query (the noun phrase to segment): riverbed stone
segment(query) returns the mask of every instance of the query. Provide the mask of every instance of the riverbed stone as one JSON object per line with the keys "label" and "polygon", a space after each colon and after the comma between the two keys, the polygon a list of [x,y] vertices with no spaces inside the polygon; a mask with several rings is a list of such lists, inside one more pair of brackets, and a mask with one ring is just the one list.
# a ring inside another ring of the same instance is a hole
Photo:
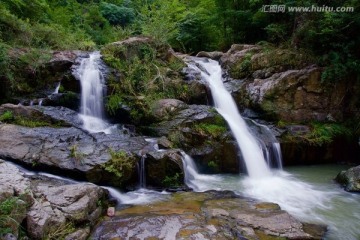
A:
{"label": "riverbed stone", "polygon": [[[104,203],[108,197],[107,191],[93,184],[87,183],[73,183],[66,180],[53,179],[48,177],[35,175],[28,175],[30,172],[24,172],[16,166],[4,160],[0,160],[0,202],[11,198],[15,199],[13,209],[9,216],[5,218],[4,226],[10,228],[13,235],[18,236],[18,229],[25,226],[26,234],[33,239],[43,239],[47,236],[51,236],[55,238],[63,236],[76,231],[76,227],[95,224],[103,212],[101,201]],[[26,221],[26,225],[20,225]],[[85,237],[89,234],[89,228]]]}
{"label": "riverbed stone", "polygon": [[[143,206],[135,206],[123,209],[117,212],[115,217],[111,218],[106,218],[100,223],[95,228],[91,235],[92,239],[141,238],[168,239],[321,239],[324,235],[325,231],[325,227],[319,227],[316,233],[311,234],[305,231],[304,227],[305,225],[284,211],[274,207],[258,209],[255,205],[262,204],[254,200],[223,192],[210,191],[203,193],[175,193],[172,198],[166,201],[158,202]],[[270,206],[269,202],[263,205]]]}
{"label": "riverbed stone", "polygon": [[359,166],[353,167],[345,171],[342,171],[337,175],[336,180],[345,187],[345,190],[351,192],[360,192],[360,164]]}

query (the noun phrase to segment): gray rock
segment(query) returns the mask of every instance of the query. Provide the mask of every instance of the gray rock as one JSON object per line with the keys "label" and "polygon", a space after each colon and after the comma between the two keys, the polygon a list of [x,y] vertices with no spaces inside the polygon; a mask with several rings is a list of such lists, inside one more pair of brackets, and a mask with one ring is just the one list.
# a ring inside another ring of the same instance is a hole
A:
{"label": "gray rock", "polygon": [[355,167],[354,167],[347,170],[348,171],[343,171],[338,174],[336,178],[337,181],[344,186],[346,191],[353,192],[360,192],[360,165]]}
{"label": "gray rock", "polygon": [[278,237],[286,239],[321,239],[324,235],[326,229],[324,226],[320,226],[312,232],[306,232],[304,224],[294,218],[286,212],[281,210],[277,204],[267,203],[260,203],[251,199],[235,196],[231,196],[226,192],[221,192],[211,191],[203,193],[177,193],[170,199],[166,201],[150,204],[146,206],[134,206],[117,212],[117,215],[109,220],[105,220],[98,225],[91,235],[91,239],[100,239],[104,238],[109,239],[117,238],[122,239],[127,237],[134,238],[181,239],[252,239],[274,238]]}
{"label": "gray rock", "polygon": [[[8,124],[0,124],[0,157],[11,159],[35,166],[42,167],[52,167],[86,179],[92,182],[106,181],[110,178],[117,178],[105,171],[102,165],[112,159],[109,150],[118,151],[124,151],[133,156],[135,156],[148,144],[143,137],[131,137],[128,135],[118,134],[108,135],[100,133],[96,134],[89,134],[82,130],[74,127],[68,128],[53,128],[49,127],[31,128],[24,127]],[[135,168],[133,174],[137,174]]]}
{"label": "gray rock", "polygon": [[204,57],[209,58],[215,60],[219,60],[224,54],[224,53],[219,51],[209,52],[202,51],[200,52],[195,56],[198,57]]}
{"label": "gray rock", "polygon": [[4,161],[0,159],[0,202],[7,200],[12,201],[12,209],[9,215],[3,215],[1,219],[1,223],[2,227],[10,229],[11,233],[7,237],[9,240],[11,236],[15,236],[15,240],[17,238],[19,230],[19,226],[26,217],[26,208],[34,202],[33,196],[30,190],[30,183],[29,179],[25,178],[23,173],[18,170],[15,166]]}
{"label": "gray rock", "polygon": [[162,99],[155,102],[152,107],[152,115],[156,120],[161,121],[170,119],[171,117],[181,110],[185,109],[187,108],[187,104],[179,100],[175,99]]}
{"label": "gray rock", "polygon": [[89,227],[85,227],[87,228],[80,229],[73,233],[72,233],[65,237],[65,240],[84,240],[88,239],[88,237],[90,233],[90,229]]}
{"label": "gray rock", "polygon": [[[25,219],[27,234],[33,239],[42,239],[46,236],[51,236],[61,238],[62,235],[67,234],[71,230],[70,226],[76,224],[80,226],[85,225],[94,225],[101,215],[103,209],[98,203],[105,200],[108,195],[107,191],[95,185],[87,183],[70,184],[65,181],[36,176],[28,176],[21,171],[18,167],[0,159],[0,201],[4,201],[4,197],[9,198],[13,197],[18,199],[15,203],[13,212],[9,215],[9,220],[1,223],[10,228],[15,236],[17,236],[19,226]],[[89,231],[88,229],[84,238],[88,235]]]}

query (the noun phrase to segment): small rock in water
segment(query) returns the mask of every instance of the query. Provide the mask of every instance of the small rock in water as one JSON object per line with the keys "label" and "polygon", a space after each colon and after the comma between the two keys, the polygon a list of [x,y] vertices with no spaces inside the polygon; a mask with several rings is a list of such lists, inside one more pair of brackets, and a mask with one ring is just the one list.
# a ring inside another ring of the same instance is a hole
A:
{"label": "small rock in water", "polygon": [[115,208],[113,207],[109,207],[107,210],[107,216],[112,217],[115,215]]}

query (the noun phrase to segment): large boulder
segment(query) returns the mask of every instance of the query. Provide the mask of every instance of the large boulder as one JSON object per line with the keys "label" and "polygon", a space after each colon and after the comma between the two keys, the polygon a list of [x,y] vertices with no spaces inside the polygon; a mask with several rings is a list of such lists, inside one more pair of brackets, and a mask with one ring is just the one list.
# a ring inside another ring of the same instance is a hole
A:
{"label": "large boulder", "polygon": [[7,231],[17,237],[19,233],[20,225],[26,217],[27,211],[28,206],[33,204],[34,200],[33,195],[30,190],[30,186],[31,184],[29,179],[25,178],[23,173],[18,170],[15,166],[4,161],[0,159],[0,195],[1,217],[1,224],[0,228],[2,233]]}
{"label": "large boulder", "polygon": [[[357,93],[359,89],[359,83],[354,79],[349,79],[335,83],[324,82],[321,76],[324,69],[312,64],[310,57],[304,54],[285,49],[277,49],[272,47],[253,45],[233,45],[229,51],[223,55],[220,61],[224,69],[228,72],[230,77],[226,84],[238,104],[240,108],[247,107],[258,110],[263,113],[266,118],[278,121],[292,122],[329,121],[341,121],[347,117],[353,117],[353,113],[359,111],[359,98]],[[332,90],[336,87],[336,91]]]}
{"label": "large boulder", "polygon": [[9,229],[16,237],[21,226],[26,229],[26,234],[33,239],[55,238],[59,239],[77,232],[77,228],[94,225],[103,213],[101,202],[105,203],[107,196],[107,191],[95,185],[87,183],[82,183],[72,184],[64,180],[53,179],[41,176],[28,176],[17,167],[5,161],[0,160],[0,201],[2,205],[7,200],[7,206],[12,209],[3,216],[5,221],[2,220],[2,227]]}
{"label": "large boulder", "polygon": [[0,95],[0,102],[6,100],[17,103],[21,102],[25,102],[30,99],[38,100],[46,97],[53,92],[59,82],[62,82],[63,89],[67,91],[80,92],[80,83],[72,76],[71,69],[77,58],[85,54],[84,52],[76,51],[53,51],[29,49],[10,49],[8,53],[10,64],[11,67],[7,70],[11,73],[13,79],[7,78],[2,78],[0,82],[0,87],[9,90]]}
{"label": "large boulder", "polygon": [[338,174],[336,178],[336,179],[340,184],[344,186],[346,191],[353,192],[360,192],[360,165],[355,167],[354,167],[347,170],[348,171],[343,171]]}
{"label": "large boulder", "polygon": [[[237,145],[233,138],[225,120],[217,113],[215,109],[209,106],[201,105],[181,105],[181,108],[174,108],[170,115],[166,115],[161,122],[153,124],[148,127],[148,131],[152,134],[160,137],[165,135],[173,144],[173,146],[182,149],[188,154],[192,156],[199,165],[202,172],[212,172],[216,173],[221,172],[235,173],[239,172],[238,150]],[[154,117],[160,112],[168,112],[168,105],[164,104],[156,104],[157,108],[153,108],[153,113]]]}
{"label": "large boulder", "polygon": [[99,239],[104,238],[108,239],[139,238],[143,237],[161,239],[310,239],[321,239],[324,235],[326,228],[322,226],[311,226],[303,223],[297,220],[286,212],[280,209],[279,205],[272,203],[262,203],[249,199],[237,196],[230,192],[219,192],[211,191],[203,193],[178,193],[166,201],[158,202],[144,206],[135,206],[118,211],[116,217],[106,218],[95,229],[91,235],[91,239]]}

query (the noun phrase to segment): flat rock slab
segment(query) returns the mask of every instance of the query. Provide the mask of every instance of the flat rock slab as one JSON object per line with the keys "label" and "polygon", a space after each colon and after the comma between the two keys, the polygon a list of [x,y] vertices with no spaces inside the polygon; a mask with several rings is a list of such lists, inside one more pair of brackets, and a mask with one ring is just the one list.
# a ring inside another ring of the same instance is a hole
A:
{"label": "flat rock slab", "polygon": [[272,203],[260,203],[254,200],[237,196],[230,192],[221,192],[212,191],[203,193],[177,193],[169,200],[163,201],[144,206],[134,206],[118,211],[114,217],[106,219],[96,227],[92,234],[91,239],[202,239],[321,239],[325,232],[325,227],[310,227],[297,220],[286,212],[280,209],[279,205]]}

